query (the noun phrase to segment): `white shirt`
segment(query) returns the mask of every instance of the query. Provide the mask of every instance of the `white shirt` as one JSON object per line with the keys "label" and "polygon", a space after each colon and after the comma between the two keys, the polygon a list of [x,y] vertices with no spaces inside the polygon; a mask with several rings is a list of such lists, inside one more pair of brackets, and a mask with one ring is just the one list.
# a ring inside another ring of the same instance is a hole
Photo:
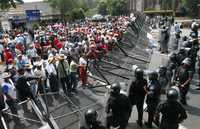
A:
{"label": "white shirt", "polygon": [[53,74],[56,75],[57,75],[57,73],[54,65],[51,63],[50,64],[48,63],[46,67],[46,69],[49,75]]}
{"label": "white shirt", "polygon": [[86,65],[87,63],[87,61],[82,57],[80,57],[79,62],[80,65]]}
{"label": "white shirt", "polygon": [[[2,84],[3,92],[7,93],[8,95],[14,99],[16,99],[16,90],[14,84],[11,79],[9,79],[9,83],[7,82],[3,82]],[[3,90],[6,89],[5,91]]]}

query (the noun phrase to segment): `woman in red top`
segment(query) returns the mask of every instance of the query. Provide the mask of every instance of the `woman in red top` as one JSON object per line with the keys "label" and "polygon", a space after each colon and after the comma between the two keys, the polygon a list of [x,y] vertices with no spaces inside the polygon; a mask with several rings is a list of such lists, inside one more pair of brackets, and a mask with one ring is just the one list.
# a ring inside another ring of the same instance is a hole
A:
{"label": "woman in red top", "polygon": [[6,48],[4,51],[4,58],[6,62],[7,66],[8,64],[12,64],[14,60],[14,57],[12,53],[9,49],[10,48]]}

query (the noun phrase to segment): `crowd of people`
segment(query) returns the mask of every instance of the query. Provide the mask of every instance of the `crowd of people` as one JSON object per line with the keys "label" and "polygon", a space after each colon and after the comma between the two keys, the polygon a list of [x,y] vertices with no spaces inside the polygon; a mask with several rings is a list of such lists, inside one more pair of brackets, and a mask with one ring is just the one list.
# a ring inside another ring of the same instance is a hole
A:
{"label": "crowd of people", "polygon": [[[86,21],[75,24],[68,24],[64,25],[60,23],[44,26],[40,26],[36,29],[24,32],[18,29],[3,33],[0,38],[0,47],[1,61],[5,64],[5,68],[1,76],[2,80],[0,94],[0,109],[3,110],[7,104],[13,114],[17,114],[17,110],[16,103],[24,101],[28,99],[36,100],[38,94],[42,94],[47,91],[55,92],[59,92],[61,87],[63,92],[68,96],[70,96],[77,93],[77,87],[80,79],[80,87],[85,88],[88,86],[88,61],[95,65],[101,58],[105,58],[114,47],[116,43],[120,42],[127,27],[132,20],[130,17],[117,17],[106,22],[96,22]],[[138,112],[138,118],[137,123],[141,128],[143,125],[143,106],[146,98],[148,117],[148,121],[144,123],[148,128],[152,128],[153,122],[162,129],[178,129],[178,124],[188,117],[183,107],[178,101],[178,98],[183,105],[187,105],[186,96],[189,89],[192,77],[196,69],[197,53],[199,49],[198,40],[198,34],[197,23],[194,23],[190,26],[192,31],[189,37],[185,36],[183,41],[178,41],[182,46],[178,50],[170,55],[168,63],[160,67],[158,72],[154,71],[148,74],[148,82],[144,75],[144,70],[139,67],[135,69],[135,78],[132,82],[127,96],[120,93],[120,84],[116,83],[111,86],[110,96],[107,102],[106,109],[106,123],[104,127],[97,119],[97,113],[94,109],[86,110],[84,122],[80,129],[109,129],[112,127],[118,127],[121,129],[126,129],[134,105],[136,105]],[[168,49],[166,45],[168,41],[166,26],[169,26],[167,20],[163,19],[160,25],[161,29],[161,53],[168,53]],[[160,97],[162,93],[167,93],[167,100],[160,104]],[[175,31],[180,35],[180,28],[175,24]],[[159,121],[159,113],[163,114],[161,124]],[[14,117],[15,123],[20,123],[18,118]],[[24,107],[25,112],[28,108]]]}
{"label": "crowd of people", "polygon": [[[68,96],[70,96],[77,93],[77,87],[80,81],[80,87],[85,88],[89,85],[88,78],[88,71],[87,67],[89,62],[95,65],[95,62],[106,56],[114,48],[116,43],[120,42],[125,31],[128,25],[131,21],[131,18],[122,16],[113,18],[106,22],[95,22],[87,20],[82,22],[71,24],[67,24],[65,25],[61,23],[49,24],[32,29],[28,29],[25,31],[18,29],[7,31],[1,34],[0,39],[0,48],[1,62],[5,67],[2,72],[1,76],[2,80],[1,85],[1,111],[5,106],[5,101],[13,114],[17,114],[17,110],[16,103],[31,99],[35,100],[39,94],[43,94],[45,92],[59,92],[61,87],[63,92]],[[16,119],[16,123],[19,123],[19,119]]]}

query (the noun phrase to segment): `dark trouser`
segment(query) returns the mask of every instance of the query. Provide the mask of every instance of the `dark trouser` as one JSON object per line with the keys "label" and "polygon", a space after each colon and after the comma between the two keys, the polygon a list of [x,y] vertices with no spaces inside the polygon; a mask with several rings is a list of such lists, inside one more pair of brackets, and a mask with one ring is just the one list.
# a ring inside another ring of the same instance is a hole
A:
{"label": "dark trouser", "polygon": [[[60,78],[61,83],[64,93],[67,93],[67,91],[70,92],[71,90],[70,81],[69,83],[69,78],[67,77],[63,77],[65,78]],[[67,84],[67,90],[66,88],[65,84],[66,86]]]}
{"label": "dark trouser", "polygon": [[77,73],[75,72],[71,72],[70,75],[71,87],[72,89],[76,89],[77,85],[77,76],[76,78]]}
{"label": "dark trouser", "polygon": [[178,129],[179,125],[178,127],[178,124],[173,124],[165,123],[161,123],[160,128],[161,129]]}
{"label": "dark trouser", "polygon": [[[12,114],[17,115],[18,115],[17,110],[17,108],[16,101],[11,99],[10,100],[6,100],[6,102],[8,105],[10,109]],[[17,125],[18,123],[19,125],[20,121],[19,118],[14,116],[13,115],[13,119]]]}
{"label": "dark trouser", "polygon": [[188,92],[189,88],[189,85],[185,86],[184,88],[180,88],[180,102],[183,104],[187,104],[186,101],[186,96]]}
{"label": "dark trouser", "polygon": [[149,103],[147,104],[148,118],[148,125],[151,126],[152,126],[152,123],[154,119],[154,117],[158,103],[159,102],[151,102],[153,103]]}
{"label": "dark trouser", "polygon": [[49,79],[50,87],[52,92],[56,92],[59,91],[58,83],[57,76],[55,75],[50,75]]}
{"label": "dark trouser", "polygon": [[43,88],[44,88],[43,85],[44,87],[43,83],[44,85],[43,80],[39,80],[38,83],[38,92],[40,93],[44,93]]}
{"label": "dark trouser", "polygon": [[[136,105],[137,110],[138,114],[138,122],[141,122],[142,124],[143,115],[143,111],[144,99],[140,99],[142,100],[138,100],[135,105]],[[134,106],[134,105],[133,104],[133,106]]]}
{"label": "dark trouser", "polygon": [[121,116],[107,116],[106,119],[106,129],[110,129],[111,126],[115,127],[115,128],[119,126],[119,128],[117,129],[126,129],[126,128],[128,124],[128,118],[129,117],[125,118]]}

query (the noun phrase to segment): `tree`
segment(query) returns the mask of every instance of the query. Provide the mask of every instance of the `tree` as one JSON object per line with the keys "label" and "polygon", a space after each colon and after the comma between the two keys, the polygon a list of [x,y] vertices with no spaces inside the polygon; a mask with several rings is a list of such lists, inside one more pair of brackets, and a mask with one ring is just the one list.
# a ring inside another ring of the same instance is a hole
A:
{"label": "tree", "polygon": [[59,10],[61,14],[62,18],[63,20],[65,16],[65,14],[69,11],[70,11],[76,7],[77,7],[77,5],[76,0],[47,0],[47,1],[50,5],[52,7]]}
{"label": "tree", "polygon": [[71,12],[71,16],[73,20],[85,19],[83,18],[85,18],[84,11],[82,8],[74,8]]}
{"label": "tree", "polygon": [[160,0],[161,10],[172,10],[172,5],[174,1],[175,0]]}
{"label": "tree", "polygon": [[128,0],[107,0],[107,4],[108,8],[110,14],[115,16],[119,15],[123,15],[127,13],[128,9],[127,11],[127,6]]}
{"label": "tree", "polygon": [[106,15],[108,13],[107,6],[108,8],[106,1],[104,0],[100,0],[102,1],[98,2],[97,9],[99,14]]}
{"label": "tree", "polygon": [[16,2],[22,4],[23,2],[23,0],[0,0],[0,8],[1,10],[5,10],[11,8],[12,7],[16,8]]}
{"label": "tree", "polygon": [[88,4],[86,0],[79,0],[78,3],[80,9],[81,7],[84,11],[84,12],[88,11],[89,7],[88,8]]}
{"label": "tree", "polygon": [[183,6],[184,8],[185,6],[187,13],[188,11],[189,16],[194,17],[194,18],[198,16],[200,7],[197,6],[200,4],[200,1],[198,0],[182,0]]}

